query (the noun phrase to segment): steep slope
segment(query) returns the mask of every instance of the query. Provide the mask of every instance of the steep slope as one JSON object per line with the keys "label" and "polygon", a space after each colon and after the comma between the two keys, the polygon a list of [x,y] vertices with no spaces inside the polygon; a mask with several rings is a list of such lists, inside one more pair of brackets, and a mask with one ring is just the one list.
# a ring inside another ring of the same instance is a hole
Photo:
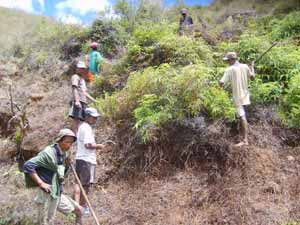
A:
{"label": "steep slope", "polygon": [[30,35],[36,29],[40,22],[44,21],[50,23],[51,19],[38,15],[34,15],[26,13],[21,11],[13,10],[2,7],[0,7],[0,22],[1,20],[0,29],[1,34],[0,43],[0,50],[1,56],[12,54],[11,47],[19,43],[24,41],[28,35]]}
{"label": "steep slope", "polygon": [[[210,85],[215,85],[225,66],[213,67],[221,56],[220,51],[237,46],[226,46],[221,50],[207,45],[203,40],[172,35],[173,27],[163,27],[158,24],[155,32],[153,27],[149,26],[149,33],[143,26],[136,34],[136,39],[125,64],[130,62],[133,69],[143,69],[129,75],[129,81],[124,89],[105,94],[99,107],[107,113],[97,126],[97,141],[114,140],[117,144],[107,153],[98,152],[97,183],[91,191],[90,198],[98,216],[103,224],[137,225],[146,224],[176,225],[181,224],[254,225],[279,225],[296,224],[300,220],[299,189],[299,130],[288,128],[282,124],[277,111],[278,97],[276,89],[262,94],[261,101],[268,100],[252,107],[248,115],[250,126],[250,146],[239,148],[232,147],[237,140],[237,122],[223,119],[234,117],[234,111],[225,115],[224,109],[232,109],[229,96],[215,86],[203,94]],[[26,112],[29,126],[21,147],[24,152],[35,154],[53,139],[58,130],[64,126],[68,126],[67,116],[71,91],[69,85],[70,76],[65,73],[68,64],[60,59],[57,51],[53,58],[46,54],[39,64],[35,57],[29,57],[35,66],[26,68],[22,58],[15,58],[8,62],[4,61],[7,68],[1,75],[0,97],[6,117],[0,114],[2,122],[13,116],[10,107],[9,87],[11,86],[13,99],[20,107],[27,105]],[[34,225],[36,220],[36,211],[32,202],[35,193],[24,188],[23,175],[19,171],[15,161],[7,157],[15,156],[16,146],[11,147],[11,155],[6,155],[7,145],[0,144],[0,224],[11,225],[23,224]],[[1,124],[1,143],[8,141],[14,144],[18,133],[16,128],[9,131]],[[55,223],[63,225],[73,224],[73,216],[66,217],[59,215]],[[68,174],[66,185],[68,194],[72,195],[74,179],[72,174]],[[60,50],[61,45],[54,45],[59,39],[44,39],[52,50]],[[97,82],[94,87],[95,93],[103,94],[102,89],[106,76]],[[108,73],[114,73],[114,79],[127,70],[118,66]],[[142,141],[143,130],[138,129],[144,125],[144,131],[148,131],[149,142]],[[203,111],[198,111],[199,100],[207,97]],[[239,4],[232,1],[221,1],[215,4],[229,4],[229,8]],[[257,43],[263,43],[259,38],[255,43],[253,55],[257,54]],[[86,224],[93,224],[93,217],[85,217]],[[294,62],[279,54],[283,62]],[[296,51],[298,43],[295,39],[291,44]],[[272,67],[266,61],[261,62],[266,68]],[[200,79],[207,73],[211,75],[206,79]],[[276,51],[285,51],[284,47],[280,46]],[[289,71],[290,67],[285,67],[283,72]],[[270,103],[268,96],[275,97]],[[222,104],[226,103],[226,107],[217,107]],[[140,124],[136,125],[137,119],[140,119]],[[169,121],[160,127],[163,121]],[[246,38],[242,43],[249,43]]]}

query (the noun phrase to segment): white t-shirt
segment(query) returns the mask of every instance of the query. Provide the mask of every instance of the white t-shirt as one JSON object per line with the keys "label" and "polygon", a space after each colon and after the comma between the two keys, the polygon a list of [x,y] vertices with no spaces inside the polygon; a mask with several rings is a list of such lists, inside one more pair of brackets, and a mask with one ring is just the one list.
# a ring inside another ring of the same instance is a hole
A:
{"label": "white t-shirt", "polygon": [[242,64],[238,62],[235,63],[235,64],[231,66],[227,69],[226,70],[223,77],[222,76],[221,82],[224,83],[231,82],[232,92],[234,101],[236,106],[249,105],[250,103],[250,94],[248,88],[248,78],[253,75],[250,70],[248,66],[246,64]]}
{"label": "white t-shirt", "polygon": [[94,148],[93,150],[85,148],[85,144],[94,144],[96,143],[95,138],[95,136],[91,126],[88,123],[84,122],[79,126],[79,128],[77,134],[77,148],[76,159],[78,159],[86,161],[91,163],[95,165],[97,164],[96,155],[96,151]]}

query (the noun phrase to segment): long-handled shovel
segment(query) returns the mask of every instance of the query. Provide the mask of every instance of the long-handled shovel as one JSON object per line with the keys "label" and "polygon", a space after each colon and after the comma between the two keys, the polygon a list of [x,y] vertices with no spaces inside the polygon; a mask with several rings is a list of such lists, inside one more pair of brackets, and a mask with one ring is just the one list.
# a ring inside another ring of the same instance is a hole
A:
{"label": "long-handled shovel", "polygon": [[260,60],[261,60],[262,57],[266,54],[275,46],[280,42],[274,42],[266,51],[261,54],[258,58],[254,60],[254,63],[256,63]]}
{"label": "long-handled shovel", "polygon": [[96,225],[100,225],[99,221],[95,213],[85,191],[83,187],[75,170],[73,165],[71,163],[70,165],[71,169],[75,177],[76,181],[80,187],[80,189],[86,202],[87,203],[89,208],[91,211],[93,217],[96,223]]}

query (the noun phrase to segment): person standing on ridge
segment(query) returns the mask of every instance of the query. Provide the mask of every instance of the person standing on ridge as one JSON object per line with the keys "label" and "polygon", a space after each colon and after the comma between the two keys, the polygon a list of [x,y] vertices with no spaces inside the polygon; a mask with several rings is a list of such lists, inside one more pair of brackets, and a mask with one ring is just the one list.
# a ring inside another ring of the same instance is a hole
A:
{"label": "person standing on ridge", "polygon": [[227,68],[222,78],[219,83],[222,88],[226,82],[230,82],[231,84],[232,91],[234,103],[236,107],[240,122],[240,132],[243,140],[234,146],[240,147],[238,146],[248,145],[248,123],[247,123],[245,107],[250,104],[250,93],[248,89],[248,81],[249,77],[252,81],[255,77],[254,66],[254,62],[252,62],[250,67],[245,64],[239,63],[237,55],[235,52],[228,52],[223,59],[225,61],[229,64],[229,68]]}
{"label": "person standing on ridge", "polygon": [[193,32],[194,27],[193,25],[193,21],[192,17],[188,16],[188,10],[185,8],[184,7],[181,11],[181,16],[179,24],[179,34],[181,35],[188,34],[192,34]]}
{"label": "person standing on ridge", "polygon": [[[96,143],[95,137],[93,129],[96,123],[98,118],[100,115],[95,108],[90,107],[85,109],[85,121],[80,124],[77,134],[77,139],[76,166],[76,171],[78,175],[80,181],[87,195],[89,192],[90,187],[95,181],[95,176],[97,160],[97,150],[103,150],[105,147],[105,145]],[[85,208],[84,213],[86,215],[90,214],[90,211],[82,194],[78,183],[75,187],[75,191],[74,196],[75,200],[79,203]],[[77,222],[81,220],[81,218],[77,218]]]}
{"label": "person standing on ridge", "polygon": [[91,47],[91,51],[88,56],[87,54],[86,61],[86,62],[89,66],[89,78],[90,82],[94,82],[95,81],[95,77],[97,77],[100,75],[101,69],[101,64],[104,59],[100,52],[98,50],[98,44],[97,42],[93,42],[90,46]]}
{"label": "person standing on ridge", "polygon": [[72,103],[69,115],[73,120],[72,127],[72,129],[76,134],[80,123],[80,121],[84,121],[85,118],[84,111],[87,106],[88,100],[93,101],[91,102],[96,102],[96,101],[87,91],[86,81],[88,81],[89,80],[88,75],[88,68],[84,62],[83,61],[79,61],[76,65],[76,74],[73,75],[71,79],[72,89]]}

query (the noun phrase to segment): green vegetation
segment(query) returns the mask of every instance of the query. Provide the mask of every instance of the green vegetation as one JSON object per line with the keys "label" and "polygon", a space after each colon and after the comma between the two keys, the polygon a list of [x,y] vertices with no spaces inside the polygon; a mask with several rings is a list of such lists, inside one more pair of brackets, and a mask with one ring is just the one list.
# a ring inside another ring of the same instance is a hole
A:
{"label": "green vegetation", "polygon": [[299,12],[293,12],[280,19],[269,16],[250,20],[247,28],[235,42],[229,41],[219,42],[217,46],[211,47],[200,37],[194,38],[177,35],[177,23],[171,23],[163,19],[154,24],[146,20],[135,25],[127,46],[128,52],[121,63],[114,67],[112,73],[120,72],[129,76],[125,88],[121,90],[103,88],[105,83],[109,83],[109,79],[117,79],[115,75],[102,80],[98,90],[98,94],[104,94],[100,101],[99,107],[107,119],[117,124],[128,121],[132,122],[141,135],[143,141],[147,142],[158,138],[159,130],[163,130],[166,125],[172,123],[181,123],[185,118],[197,116],[201,114],[211,121],[221,119],[229,121],[235,121],[235,108],[232,102],[229,92],[218,87],[217,82],[223,74],[226,66],[221,60],[223,55],[226,51],[235,51],[239,53],[241,62],[249,63],[257,58],[267,49],[271,46],[275,39],[280,42],[256,64],[257,79],[251,83],[252,104],[277,104],[283,123],[289,126],[299,126],[300,106],[300,95],[298,96],[300,68],[300,53],[298,43],[298,23],[291,18],[298,18]]}
{"label": "green vegetation", "polygon": [[[1,33],[0,44],[0,50],[1,56],[9,56],[15,52],[17,52],[17,47],[11,48],[11,46],[15,46],[17,42],[18,44],[24,41],[29,34],[34,31],[34,30],[38,25],[44,18],[40,16],[31,15],[23,12],[11,10],[5,9],[7,8],[0,7],[0,22],[1,20],[0,29]],[[49,21],[50,24],[50,20]]]}
{"label": "green vegetation", "polygon": [[[235,51],[239,53],[241,63],[249,63],[257,58],[277,40],[277,45],[256,64],[257,79],[251,83],[252,104],[275,104],[284,124],[293,127],[299,127],[298,119],[300,114],[298,93],[300,66],[300,53],[299,42],[300,32],[299,21],[300,15],[299,11],[294,11],[288,14],[280,14],[288,10],[292,4],[297,8],[299,4],[292,0],[283,5],[283,0],[276,3],[274,15],[251,17],[251,12],[245,16],[233,10],[239,8],[239,1],[228,1],[228,5],[223,9],[224,2],[218,1],[207,7],[194,7],[190,8],[190,14],[194,16],[195,26],[202,29],[205,22],[210,24],[207,29],[209,35],[219,40],[214,47],[210,45],[198,34],[194,37],[178,36],[178,10],[184,6],[180,1],[173,7],[166,9],[157,1],[144,1],[137,5],[132,5],[127,1],[119,0],[114,8],[120,16],[114,19],[109,19],[100,16],[93,24],[91,28],[82,28],[57,23],[41,18],[32,27],[30,34],[22,45],[17,41],[14,46],[16,56],[21,57],[26,68],[33,69],[43,67],[48,69],[52,65],[56,65],[60,58],[72,52],[86,54],[89,50],[89,42],[94,41],[100,42],[100,50],[108,58],[115,56],[121,52],[125,52],[120,60],[104,72],[105,76],[100,77],[93,86],[94,95],[100,99],[99,107],[107,119],[116,124],[126,123],[139,132],[144,142],[151,141],[155,136],[158,130],[162,131],[168,123],[181,123],[186,118],[202,115],[208,120],[218,120],[235,121],[235,110],[229,92],[218,87],[218,81],[222,76],[227,65],[222,62],[222,57],[226,51]],[[247,6],[251,9],[256,7],[257,12],[261,13],[273,3],[267,0],[258,7],[254,1],[248,1]],[[230,32],[236,27],[240,30],[232,39],[226,40],[222,35],[223,31]],[[68,47],[69,40],[76,40],[76,47]],[[201,14],[201,24],[195,18]]]}
{"label": "green vegetation", "polygon": [[300,39],[300,12],[296,11],[296,12],[291,13],[282,20],[277,23],[273,28],[272,36],[275,40],[279,40],[287,38],[291,38]]}
{"label": "green vegetation", "polygon": [[300,73],[297,74],[297,75],[292,78],[289,84],[289,87],[286,94],[283,97],[282,101],[280,105],[280,114],[282,118],[284,123],[291,127],[299,127],[300,125],[300,119],[299,121],[300,115]]}

